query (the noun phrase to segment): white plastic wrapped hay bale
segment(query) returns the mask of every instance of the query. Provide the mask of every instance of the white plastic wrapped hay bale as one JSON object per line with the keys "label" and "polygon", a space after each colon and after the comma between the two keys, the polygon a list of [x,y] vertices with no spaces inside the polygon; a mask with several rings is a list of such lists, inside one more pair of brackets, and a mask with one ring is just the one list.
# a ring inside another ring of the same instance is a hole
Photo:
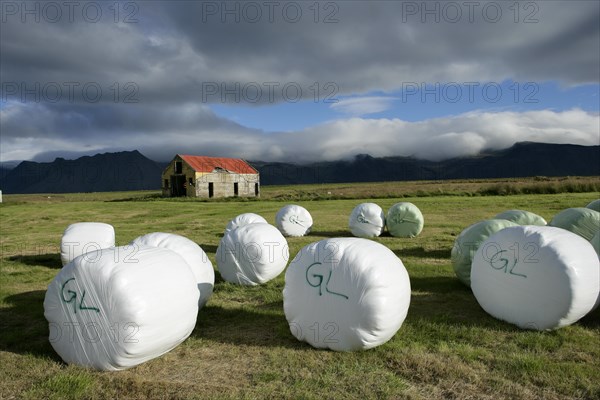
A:
{"label": "white plastic wrapped hay bale", "polygon": [[180,255],[187,263],[190,267],[194,275],[197,286],[200,292],[199,303],[199,308],[203,307],[213,293],[214,281],[215,278],[214,269],[211,262],[206,254],[199,245],[187,238],[179,235],[169,233],[155,232],[138,237],[131,242],[132,245],[143,246],[148,246],[165,248],[173,251]]}
{"label": "white plastic wrapped hay bale", "polygon": [[268,222],[261,216],[257,214],[253,213],[244,213],[237,216],[230,221],[229,222],[226,227],[225,232],[228,232],[239,227],[247,225],[253,223],[263,223],[267,224]]}
{"label": "white plastic wrapped hay bale", "polygon": [[510,221],[515,223],[519,225],[527,225],[546,226],[547,222],[544,218],[534,213],[528,211],[522,210],[509,210],[504,212],[500,213],[493,218],[496,219],[502,219]]}
{"label": "white plastic wrapped hay bale", "polygon": [[49,285],[44,302],[44,314],[49,323],[50,343],[58,354],[65,362],[90,367],[101,370],[122,370],[139,364],[159,356],[173,349],[190,335],[195,326],[198,309],[198,292],[192,271],[183,258],[173,251],[163,248],[139,246],[125,246],[86,253],[65,266]]}
{"label": "white plastic wrapped hay bale", "polygon": [[592,210],[600,212],[600,199],[598,199],[596,200],[591,202],[585,207],[591,209],[593,209]]}
{"label": "white plastic wrapped hay bale", "polygon": [[481,221],[470,226],[463,230],[457,237],[454,243],[451,253],[451,260],[454,271],[458,279],[467,286],[471,286],[471,267],[473,258],[479,247],[486,240],[493,234],[508,227],[517,226],[517,223],[502,219],[494,219]]}
{"label": "white plastic wrapped hay bale", "polygon": [[385,227],[385,215],[380,206],[374,203],[362,203],[354,208],[349,218],[349,227],[351,232],[354,236],[367,238],[380,236],[383,232]]}
{"label": "white plastic wrapped hay bale", "polygon": [[229,282],[245,285],[256,285],[264,283],[276,277],[284,270],[289,258],[289,248],[286,240],[277,228],[269,224],[257,223],[252,223],[227,232],[221,240],[216,253],[217,267],[223,279]]}
{"label": "white plastic wrapped hay bale", "polygon": [[562,211],[554,216],[548,225],[568,230],[577,234],[590,241],[593,237],[600,229],[600,212],[587,208],[570,208]]}
{"label": "white plastic wrapped hay bale", "polygon": [[399,237],[414,237],[420,234],[424,225],[424,218],[418,207],[409,202],[400,202],[393,205],[388,211],[386,219],[386,223],[388,230],[392,236]]}
{"label": "white plastic wrapped hay bale", "polygon": [[82,222],[69,225],[65,230],[61,239],[61,260],[63,266],[67,264],[80,255],[96,250],[110,248],[115,246],[115,232],[113,226],[105,223],[95,222]]}
{"label": "white plastic wrapped hay bale", "polygon": [[409,276],[401,260],[389,248],[370,240],[355,238],[331,238],[307,245],[299,252],[286,271],[283,295],[285,313],[292,334],[300,341],[305,341],[315,348],[327,348],[338,351],[352,351],[369,349],[385,343],[398,331],[407,315],[411,293]]}
{"label": "white plastic wrapped hay bale", "polygon": [[544,330],[552,330],[572,324],[587,314],[594,306],[600,290],[600,269],[598,257],[589,242],[577,235],[563,229],[552,227],[518,226],[504,229],[491,236],[481,245],[474,258],[471,274],[471,288],[478,302],[485,311],[496,318],[513,324],[525,329]]}
{"label": "white plastic wrapped hay bale", "polygon": [[277,228],[279,229],[284,236],[299,237],[303,236],[309,233],[313,224],[313,220],[311,214],[304,207],[297,205],[286,205],[279,210],[276,215],[275,220]]}

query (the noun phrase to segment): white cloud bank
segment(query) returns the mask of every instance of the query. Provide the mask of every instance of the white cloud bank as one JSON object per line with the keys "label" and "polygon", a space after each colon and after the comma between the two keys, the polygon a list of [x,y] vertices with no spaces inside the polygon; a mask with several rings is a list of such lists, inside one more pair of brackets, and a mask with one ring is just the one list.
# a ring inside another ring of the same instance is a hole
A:
{"label": "white cloud bank", "polygon": [[26,121],[31,130],[14,137],[3,136],[0,160],[30,159],[39,154],[42,147],[47,152],[93,153],[135,148],[154,160],[167,160],[177,153],[189,153],[237,157],[253,160],[305,162],[348,158],[361,153],[367,153],[373,156],[412,156],[423,159],[440,160],[455,157],[475,155],[486,149],[502,149],[523,141],[588,145],[600,145],[600,115],[577,109],[559,112],[548,110],[520,112],[487,112],[479,111],[409,123],[400,119],[378,119],[348,118],[317,125],[300,131],[268,133],[242,126],[218,117],[205,106],[191,104],[184,107],[162,108],[159,114],[153,106],[124,111],[117,107],[105,110],[112,118],[114,126],[92,123],[97,111],[87,116],[85,108],[74,113],[71,108],[47,110],[43,105],[27,105],[15,104],[0,111],[0,122],[3,132],[11,132],[10,127]]}

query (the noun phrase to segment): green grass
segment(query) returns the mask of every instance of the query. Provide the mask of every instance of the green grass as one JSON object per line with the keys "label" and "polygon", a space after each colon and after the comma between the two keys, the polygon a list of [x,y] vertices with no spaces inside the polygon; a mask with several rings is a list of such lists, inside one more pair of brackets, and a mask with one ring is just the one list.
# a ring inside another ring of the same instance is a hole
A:
{"label": "green grass", "polygon": [[[326,398],[587,399],[600,398],[600,309],[573,325],[553,332],[524,331],[488,316],[478,305],[469,289],[461,285],[453,274],[448,255],[457,234],[468,225],[508,209],[518,208],[536,212],[548,220],[563,208],[583,206],[599,197],[599,193],[517,194],[507,196],[481,195],[485,189],[503,182],[460,181],[453,184],[447,182],[337,185],[307,185],[299,187],[264,187],[261,201],[203,201],[159,199],[154,192],[54,195],[5,196],[0,211],[0,398],[47,398]],[[48,327],[43,315],[45,288],[61,268],[58,253],[61,233],[68,224],[80,221],[104,221],[115,226],[118,244],[125,244],[135,237],[155,230],[183,234],[201,245],[212,261],[227,220],[242,212],[257,212],[273,223],[276,211],[290,200],[308,208],[316,222],[309,237],[288,239],[292,257],[304,245],[327,237],[348,236],[347,218],[355,204],[373,199],[385,209],[400,200],[416,203],[426,218],[424,232],[415,239],[394,238],[386,235],[375,240],[391,248],[403,261],[411,277],[412,297],[409,313],[400,331],[386,344],[364,352],[344,353],[316,350],[291,336],[282,308],[283,275],[260,287],[242,287],[217,280],[213,297],[200,313],[192,336],[171,352],[129,370],[113,373],[94,371],[64,364],[48,344]],[[507,182],[517,188],[546,182],[539,179]],[[340,199],[319,199],[311,194],[320,194]],[[585,178],[585,185],[599,179]],[[578,183],[567,179],[563,185]]]}

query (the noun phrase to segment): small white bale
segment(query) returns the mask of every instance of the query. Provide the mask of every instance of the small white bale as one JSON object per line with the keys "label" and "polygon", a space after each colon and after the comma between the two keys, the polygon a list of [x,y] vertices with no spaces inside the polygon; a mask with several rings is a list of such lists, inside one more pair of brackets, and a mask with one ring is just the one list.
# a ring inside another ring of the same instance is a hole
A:
{"label": "small white bale", "polygon": [[395,204],[388,210],[386,221],[388,230],[392,236],[399,237],[415,237],[421,233],[424,225],[424,218],[421,212],[417,206],[409,202],[400,202]]}
{"label": "small white bale", "polygon": [[247,225],[251,223],[263,223],[267,224],[266,219],[259,215],[254,213],[244,213],[237,216],[230,221],[227,225],[225,229],[225,233],[226,233],[236,228]]}
{"label": "small white bale", "polygon": [[304,207],[297,205],[286,205],[279,210],[276,215],[275,220],[277,228],[279,229],[284,236],[299,237],[303,236],[309,233],[313,224],[313,220],[311,214]]}
{"label": "small white bale", "polygon": [[309,244],[298,253],[286,271],[283,295],[284,301],[284,311],[292,333],[299,341],[305,341],[315,348],[327,348],[338,351],[352,351],[369,349],[387,342],[398,331],[406,317],[410,302],[411,290],[409,276],[401,260],[389,248],[370,240],[355,238],[332,238]]}
{"label": "small white bale", "polygon": [[596,200],[591,202],[585,207],[599,212],[600,212],[600,199],[598,199]]}
{"label": "small white bale", "polygon": [[509,210],[499,214],[494,217],[494,219],[504,219],[515,223],[519,225],[527,225],[546,226],[547,222],[544,218],[534,213],[528,211],[522,210]]}
{"label": "small white bale", "polygon": [[587,208],[583,208],[572,208],[566,209],[555,215],[554,218],[550,221],[549,225],[567,230],[577,234],[590,241],[593,237],[600,229],[600,212]]}
{"label": "small white bale", "polygon": [[252,223],[227,232],[221,240],[216,253],[217,267],[223,279],[229,282],[245,285],[256,285],[264,283],[278,276],[285,268],[289,259],[289,248],[286,240],[278,229],[269,224],[259,223]]}
{"label": "small white bale", "polygon": [[367,238],[380,236],[383,232],[385,228],[385,215],[381,207],[374,203],[362,203],[354,208],[349,218],[349,227],[351,232],[354,236]]}
{"label": "small white bale", "polygon": [[159,232],[154,232],[139,237],[133,240],[130,245],[158,247],[169,249],[180,255],[187,263],[193,272],[198,289],[200,291],[199,308],[203,307],[211,296],[213,292],[214,282],[215,278],[214,269],[210,260],[200,246],[193,241],[185,237],[175,234]]}
{"label": "small white bale", "polygon": [[69,225],[65,230],[61,239],[61,259],[63,267],[77,257],[88,252],[103,249],[110,248],[115,246],[115,232],[113,226],[109,224],[96,222],[82,222]]}
{"label": "small white bale", "polygon": [[168,352],[186,339],[195,327],[199,295],[191,269],[182,257],[170,250],[163,248],[139,246],[124,246],[85,253],[63,267],[48,287],[44,302],[44,315],[49,323],[49,339],[53,348],[66,363],[90,367],[100,370],[120,370],[132,367]]}
{"label": "small white bale", "polygon": [[495,318],[514,324],[523,329],[544,330],[552,330],[572,324],[587,314],[594,306],[600,293],[600,268],[598,256],[589,242],[577,235],[566,230],[553,227],[527,226],[518,226],[504,229],[491,236],[481,245],[474,258],[471,273],[471,288],[477,300],[483,309]]}
{"label": "small white bale", "polygon": [[464,229],[457,237],[451,251],[451,260],[454,271],[458,279],[467,286],[471,287],[471,269],[473,257],[482,243],[486,241],[491,235],[505,228],[518,225],[516,223],[503,219],[493,219],[478,222]]}

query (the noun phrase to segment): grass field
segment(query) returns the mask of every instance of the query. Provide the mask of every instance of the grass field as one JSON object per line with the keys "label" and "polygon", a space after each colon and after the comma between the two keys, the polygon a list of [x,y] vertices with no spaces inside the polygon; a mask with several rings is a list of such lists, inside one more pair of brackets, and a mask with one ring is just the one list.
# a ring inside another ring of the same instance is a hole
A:
{"label": "grass field", "polygon": [[[488,316],[478,305],[471,292],[455,279],[448,257],[455,238],[464,227],[508,209],[525,209],[539,214],[548,220],[563,208],[584,206],[600,196],[597,192],[495,196],[485,188],[534,185],[538,182],[504,182],[406,183],[264,187],[261,201],[189,201],[159,199],[154,192],[96,194],[5,196],[0,209],[1,256],[0,285],[0,399],[83,398],[279,398],[540,399],[600,399],[600,308],[572,326],[551,332],[524,331]],[[349,236],[347,217],[355,204],[373,199],[385,209],[400,200],[414,202],[425,215],[425,228],[420,236],[411,240],[386,236],[374,239],[390,248],[402,259],[411,277],[412,297],[409,313],[401,329],[388,343],[366,352],[342,353],[314,349],[298,341],[289,332],[282,305],[283,274],[261,287],[239,287],[222,281],[218,275],[213,296],[199,314],[196,328],[189,339],[168,354],[121,373],[98,372],[64,364],[50,346],[42,305],[47,285],[60,270],[59,241],[66,225],[80,221],[103,221],[115,226],[118,244],[124,244],[142,234],[160,230],[184,235],[200,244],[213,261],[226,222],[241,212],[257,212],[273,223],[277,210],[291,200],[309,209],[316,223],[309,237],[288,239],[292,257],[303,245],[328,237]],[[598,178],[585,178],[585,184],[598,185]],[[579,185],[569,180],[546,185]]]}

